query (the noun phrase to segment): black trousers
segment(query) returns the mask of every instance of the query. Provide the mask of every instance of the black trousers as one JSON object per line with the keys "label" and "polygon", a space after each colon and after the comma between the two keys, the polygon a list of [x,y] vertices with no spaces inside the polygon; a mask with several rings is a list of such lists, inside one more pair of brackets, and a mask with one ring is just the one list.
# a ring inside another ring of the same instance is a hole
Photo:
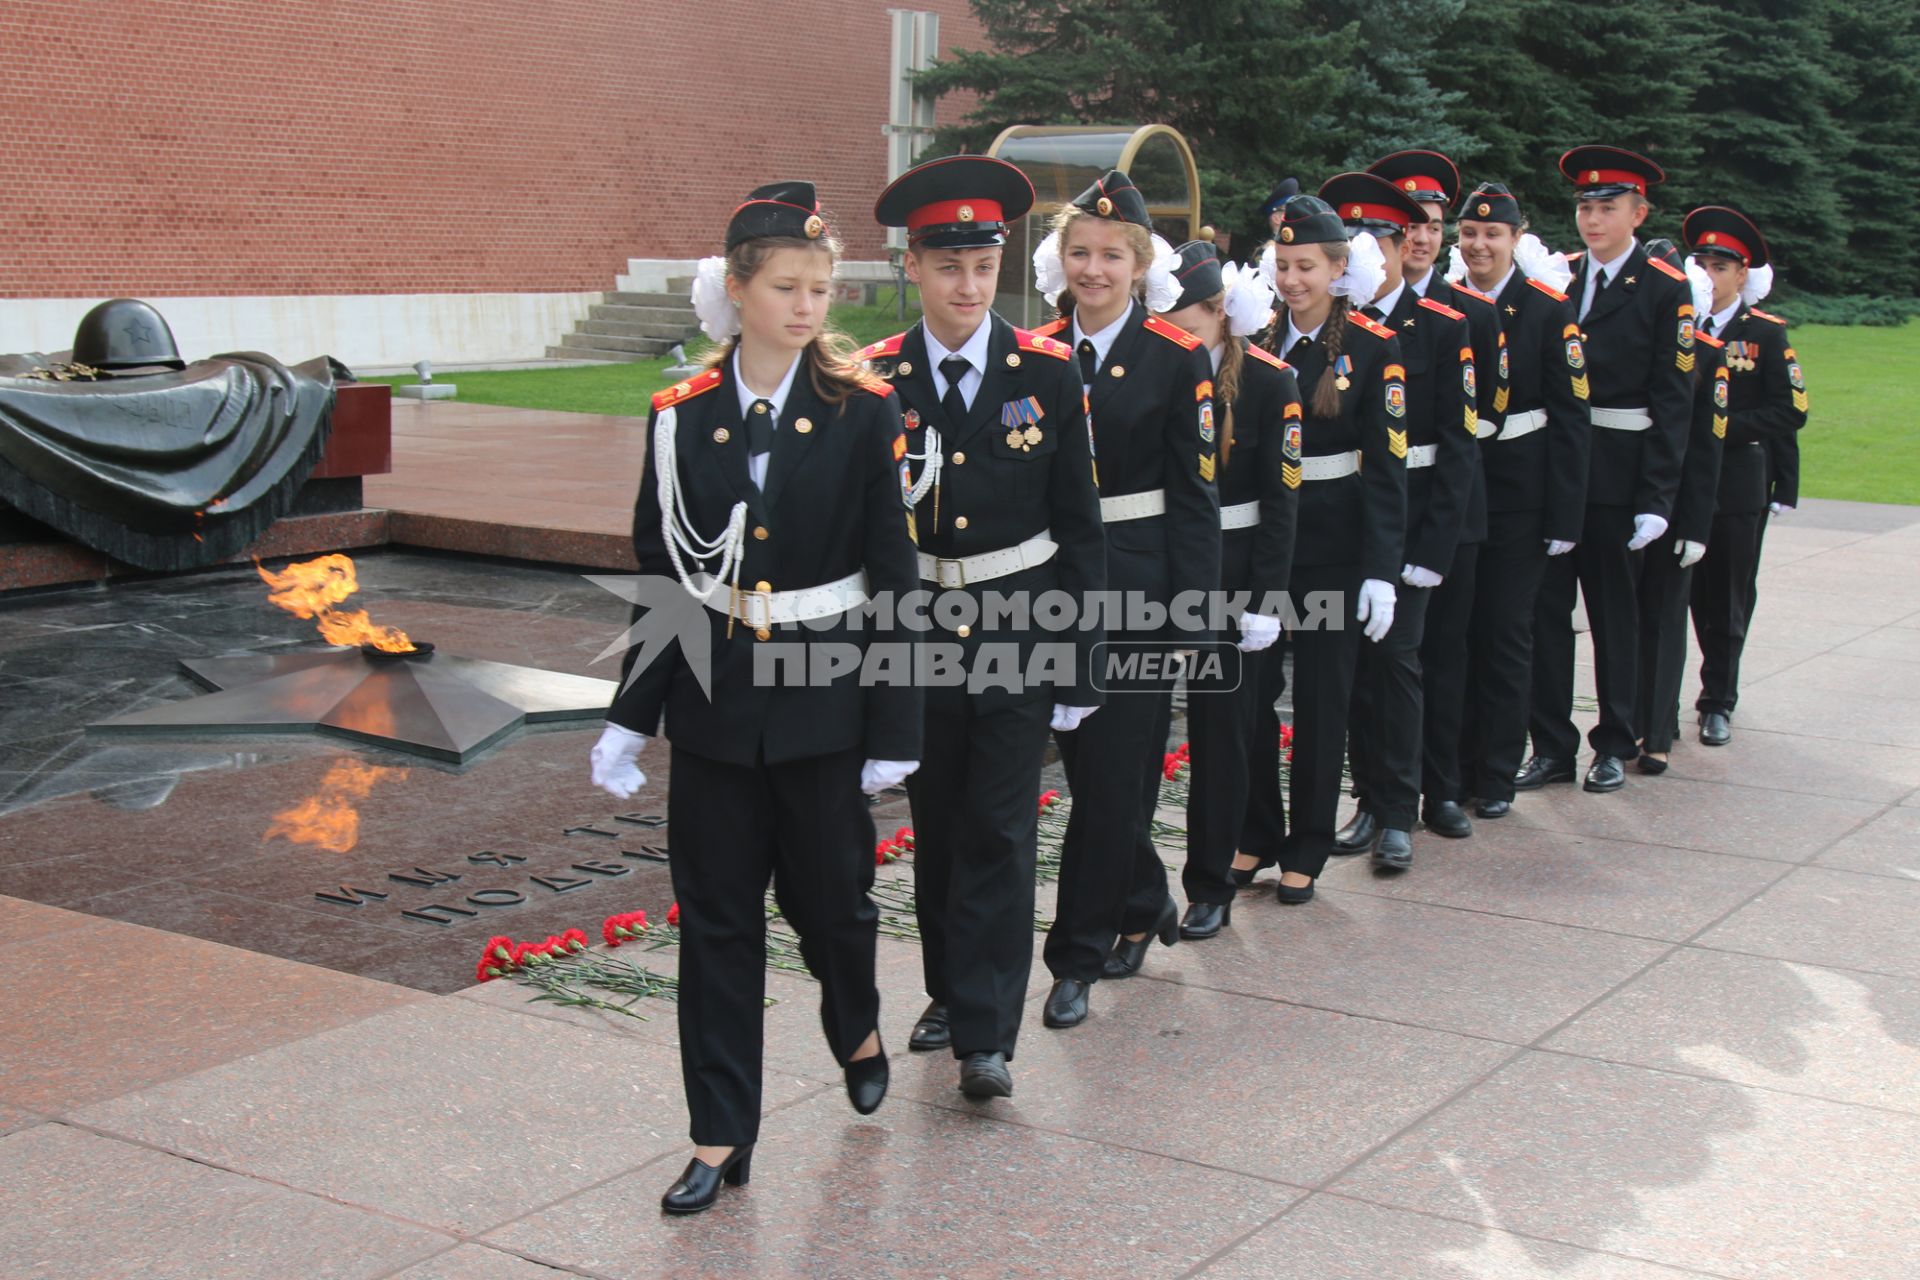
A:
{"label": "black trousers", "polygon": [[859,785],[863,754],[853,750],[781,764],[734,765],[713,761],[676,747],[672,750],[669,813],[672,883],[680,907],[681,949],[678,1013],[684,1083],[695,1145],[742,1145],[756,1140],[760,1122],[766,951],[764,894],[770,879],[780,910],[800,936],[803,960],[821,988],[821,1017],[829,1047],[843,1065],[878,1026],[879,1000],[875,977],[878,912],[869,896],[875,873],[873,823]]}
{"label": "black trousers", "polygon": [[[1187,854],[1182,873],[1182,885],[1188,902],[1225,904],[1233,902],[1236,890],[1229,873],[1247,815],[1252,780],[1250,770],[1255,726],[1265,687],[1264,667],[1269,658],[1279,661],[1274,648],[1241,655],[1239,681],[1226,690],[1189,680],[1187,719],[1191,752],[1187,814]],[[1277,763],[1273,783],[1277,792]],[[1277,723],[1272,734],[1277,745]]]}
{"label": "black trousers", "polygon": [[1686,664],[1688,612],[1692,581],[1699,566],[1681,568],[1675,553],[1676,541],[1668,534],[1646,547],[1639,592],[1639,683],[1635,695],[1634,728],[1646,752],[1669,752],[1678,733],[1678,702]]}
{"label": "black trousers", "polygon": [[1577,757],[1580,737],[1572,719],[1575,654],[1575,637],[1572,624],[1576,582],[1585,600],[1593,651],[1599,719],[1587,739],[1595,752],[1630,759],[1636,755],[1633,708],[1638,676],[1638,588],[1643,552],[1627,550],[1633,531],[1633,512],[1623,507],[1589,505],[1581,538],[1573,553],[1549,559],[1536,602],[1534,655],[1529,727],[1534,754],[1569,761]]}
{"label": "black trousers", "polygon": [[1540,511],[1489,513],[1489,537],[1481,547],[1472,609],[1467,722],[1462,754],[1466,771],[1463,785],[1482,800],[1511,800],[1514,796],[1513,780],[1522,763],[1526,747],[1528,698],[1532,680],[1535,609],[1541,580],[1548,564]]}
{"label": "black trousers", "polygon": [[1462,747],[1469,676],[1469,643],[1480,549],[1480,543],[1460,544],[1441,585],[1430,592],[1420,650],[1424,708],[1421,779],[1421,794],[1430,801],[1456,801],[1462,798]]}
{"label": "black trousers", "polygon": [[1053,978],[1095,982],[1119,934],[1150,929],[1168,896],[1165,869],[1152,842],[1152,821],[1157,805],[1171,719],[1171,691],[1110,693],[1106,704],[1072,732],[1056,733],[1072,799],[1063,845],[1055,921],[1047,935],[1043,956]]}
{"label": "black trousers", "polygon": [[1421,655],[1427,614],[1433,591],[1398,583],[1393,627],[1378,644],[1363,640],[1359,646],[1348,734],[1350,769],[1361,808],[1373,814],[1384,828],[1410,832],[1415,822],[1421,787],[1424,706]]}
{"label": "black trousers", "polygon": [[1733,714],[1738,698],[1740,663],[1757,599],[1757,574],[1767,511],[1715,515],[1706,554],[1695,567],[1691,603],[1693,626],[1701,651],[1701,690],[1695,706],[1701,711]]}
{"label": "black trousers", "polygon": [[1354,564],[1293,566],[1290,593],[1297,616],[1306,619],[1310,594],[1332,592],[1338,597],[1329,625],[1304,626],[1294,634],[1294,758],[1290,775],[1291,827],[1282,846],[1280,868],[1317,878],[1331,853],[1341,792],[1346,741],[1359,646],[1368,643],[1353,615],[1362,579],[1361,566]]}
{"label": "black trousers", "polygon": [[925,985],[930,998],[948,1007],[954,1056],[980,1051],[1014,1055],[1032,963],[1038,784],[1052,703],[1044,698],[983,709],[962,690],[930,689],[921,767],[907,782],[914,821],[916,916],[922,937]]}
{"label": "black trousers", "polygon": [[1248,754],[1249,794],[1239,834],[1239,851],[1258,858],[1263,864],[1277,865],[1287,829],[1280,780],[1282,753],[1280,742],[1281,725],[1277,705],[1286,690],[1288,656],[1291,649],[1291,635],[1286,633],[1260,656],[1256,664],[1259,682],[1254,706]]}

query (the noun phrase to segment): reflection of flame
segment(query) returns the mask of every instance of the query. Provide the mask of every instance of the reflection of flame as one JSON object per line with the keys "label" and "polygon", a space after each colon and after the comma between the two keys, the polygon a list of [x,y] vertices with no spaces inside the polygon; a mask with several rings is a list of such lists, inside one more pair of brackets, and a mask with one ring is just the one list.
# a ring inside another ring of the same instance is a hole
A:
{"label": "reflection of flame", "polygon": [[316,845],[331,852],[345,853],[357,845],[359,814],[351,801],[365,798],[378,781],[406,779],[409,769],[365,765],[353,759],[340,759],[331,766],[318,791],[294,807],[276,814],[262,840],[280,837],[296,843]]}
{"label": "reflection of flame", "polygon": [[321,634],[330,644],[349,646],[368,644],[384,652],[409,653],[415,646],[403,630],[372,623],[365,610],[341,611],[335,608],[358,590],[355,564],[349,556],[336,553],[289,565],[279,574],[255,563],[260,576],[271,588],[269,602],[301,618],[314,619]]}

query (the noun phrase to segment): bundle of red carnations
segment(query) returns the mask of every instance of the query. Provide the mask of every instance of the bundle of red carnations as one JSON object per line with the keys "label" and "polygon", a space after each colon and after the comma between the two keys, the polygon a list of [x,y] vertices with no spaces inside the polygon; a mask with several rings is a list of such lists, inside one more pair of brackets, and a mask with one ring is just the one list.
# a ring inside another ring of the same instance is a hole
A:
{"label": "bundle of red carnations", "polygon": [[891,838],[881,840],[876,847],[876,865],[884,865],[897,861],[904,855],[912,852],[914,845],[914,835],[911,827],[903,826],[898,828]]}
{"label": "bundle of red carnations", "polygon": [[[537,942],[517,941],[504,935],[488,938],[475,972],[476,981],[484,982],[505,978],[535,989],[533,1000],[620,1013],[646,1020],[633,1006],[645,996],[677,1000],[677,979],[656,974],[628,960],[594,952],[585,931],[572,928]],[[602,936],[609,949],[647,937],[653,949],[677,942],[678,903],[668,910],[668,928],[651,930],[644,910],[616,914],[603,921]],[[609,1001],[587,993],[589,988],[626,997],[623,1001]]]}

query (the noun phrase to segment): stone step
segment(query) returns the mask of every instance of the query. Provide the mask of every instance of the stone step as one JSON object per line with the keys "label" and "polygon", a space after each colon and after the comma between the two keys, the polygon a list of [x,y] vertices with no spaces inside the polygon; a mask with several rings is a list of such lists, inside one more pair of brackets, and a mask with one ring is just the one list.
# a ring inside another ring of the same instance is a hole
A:
{"label": "stone step", "polygon": [[638,362],[654,358],[658,353],[616,351],[587,348],[570,345],[546,347],[547,359],[575,361],[586,360],[616,362]]}
{"label": "stone step", "polygon": [[668,291],[678,296],[690,298],[695,277],[668,277],[666,284]]}
{"label": "stone step", "polygon": [[641,353],[648,356],[663,354],[673,346],[676,340],[639,336],[621,336],[575,332],[564,335],[561,345],[574,349]]}
{"label": "stone step", "polygon": [[670,307],[691,311],[690,290],[682,293],[661,293],[612,291],[604,295],[605,304],[612,305],[642,307]]}
{"label": "stone step", "polygon": [[697,315],[691,307],[680,308],[602,304],[592,304],[589,309],[589,319],[633,323],[667,324],[697,327]]}
{"label": "stone step", "polygon": [[665,324],[646,324],[604,320],[586,320],[578,322],[576,331],[583,334],[614,337],[659,339],[670,343],[690,341],[696,332],[696,326],[681,323]]}

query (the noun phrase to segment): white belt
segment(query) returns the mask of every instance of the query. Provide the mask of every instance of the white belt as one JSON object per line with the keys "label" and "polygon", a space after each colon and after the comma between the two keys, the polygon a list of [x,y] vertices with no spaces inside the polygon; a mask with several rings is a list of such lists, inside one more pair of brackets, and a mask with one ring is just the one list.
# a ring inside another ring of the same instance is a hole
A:
{"label": "white belt", "polygon": [[1625,431],[1643,431],[1651,428],[1652,420],[1646,409],[1633,408],[1626,409],[1592,407],[1590,411],[1591,423],[1596,426]]}
{"label": "white belt", "polygon": [[1258,500],[1220,508],[1220,524],[1223,531],[1242,529],[1257,526],[1261,521]]}
{"label": "white belt", "polygon": [[1499,425],[1486,418],[1478,418],[1475,431],[1476,439],[1484,440],[1496,436],[1500,430]]}
{"label": "white belt", "polygon": [[863,570],[826,584],[802,589],[763,592],[741,590],[737,596],[737,612],[730,607],[735,595],[726,585],[703,573],[693,575],[693,585],[702,590],[713,590],[706,601],[707,607],[724,615],[730,614],[754,630],[764,630],[776,625],[804,622],[837,615],[868,603],[867,578]]}
{"label": "white belt", "polygon": [[1413,469],[1431,467],[1435,465],[1437,460],[1438,444],[1409,446],[1405,460],[1406,468]]}
{"label": "white belt", "polygon": [[1165,514],[1165,490],[1152,490],[1100,499],[1103,522],[1109,523],[1133,520]]}
{"label": "white belt", "polygon": [[1303,458],[1301,464],[1302,479],[1308,481],[1320,481],[1337,479],[1356,474],[1360,469],[1360,455],[1357,450],[1338,454]]}
{"label": "white belt", "polygon": [[1544,408],[1512,413],[1506,417],[1498,435],[1500,442],[1516,439],[1542,429],[1547,424],[1547,416]]}
{"label": "white belt", "polygon": [[925,552],[918,552],[920,578],[946,589],[962,588],[971,584],[1000,578],[1041,565],[1053,558],[1058,549],[1048,530],[1011,547],[959,558],[939,558]]}

